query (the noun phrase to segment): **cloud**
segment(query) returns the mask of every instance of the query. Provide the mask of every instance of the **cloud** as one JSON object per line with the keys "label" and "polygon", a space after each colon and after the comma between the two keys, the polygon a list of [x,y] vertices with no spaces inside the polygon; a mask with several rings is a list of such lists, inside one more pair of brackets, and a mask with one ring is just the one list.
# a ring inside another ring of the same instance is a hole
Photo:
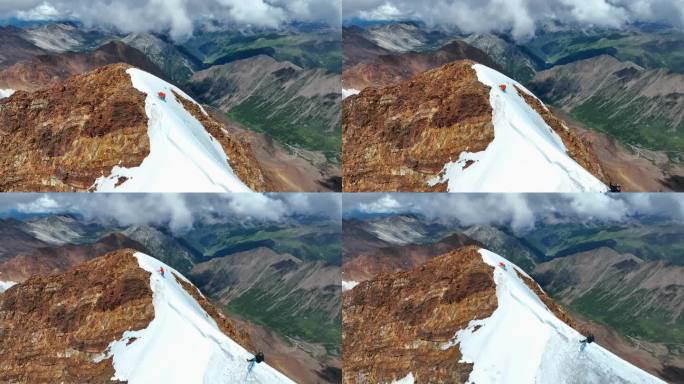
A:
{"label": "cloud", "polygon": [[339,25],[341,18],[340,0],[185,0],[46,0],[42,1],[28,0],[3,0],[0,5],[0,18],[15,17],[27,20],[40,20],[71,19],[78,20],[89,26],[113,28],[125,33],[134,32],[168,32],[175,39],[182,39],[191,35],[195,26],[206,21],[211,21],[229,25],[275,28],[292,21],[326,22],[332,25]]}
{"label": "cloud", "polygon": [[66,193],[44,194],[33,194],[0,194],[0,216],[10,216],[17,212],[24,214],[46,214],[67,213],[78,214],[89,220],[104,222],[113,222],[123,226],[136,225],[151,225],[166,226],[174,232],[182,232],[192,228],[198,222],[205,222],[209,223],[231,221],[244,222],[276,222],[300,215],[327,217],[331,219],[339,219],[341,214],[341,194],[262,194],[256,193],[234,194],[70,194]]}
{"label": "cloud", "polygon": [[617,195],[595,194],[440,194],[399,193],[391,195],[379,194],[363,194],[343,195],[344,216],[359,213],[413,213],[422,215],[431,220],[446,222],[457,222],[465,226],[480,225],[492,225],[507,226],[517,232],[533,229],[540,223],[563,222],[588,223],[593,222],[618,222],[634,219],[643,216],[660,217],[684,222],[684,196],[677,194],[631,194]]}
{"label": "cloud", "polygon": [[389,194],[387,194],[369,203],[359,203],[359,210],[366,213],[383,213],[398,212],[406,210],[408,211],[411,208],[408,206],[404,206],[401,204]]}
{"label": "cloud", "polygon": [[570,23],[607,27],[619,27],[629,22],[640,21],[665,21],[680,27],[684,26],[684,6],[680,0],[493,0],[343,0],[343,18],[357,17],[364,19],[396,20],[405,19],[421,20],[431,26],[456,28],[468,33],[501,32],[509,32],[517,39],[524,39],[533,35],[537,26],[542,23],[554,20]]}

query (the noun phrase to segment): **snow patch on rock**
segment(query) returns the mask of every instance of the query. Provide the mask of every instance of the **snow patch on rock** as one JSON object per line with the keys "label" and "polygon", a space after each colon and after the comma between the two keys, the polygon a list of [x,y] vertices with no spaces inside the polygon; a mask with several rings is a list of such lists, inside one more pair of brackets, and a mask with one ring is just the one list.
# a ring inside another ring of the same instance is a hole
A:
{"label": "snow patch on rock", "polygon": [[[519,83],[496,71],[480,64],[475,64],[472,68],[476,71],[478,80],[490,88],[490,101],[493,111],[494,139],[484,151],[474,153],[466,151],[460,154],[457,160],[445,164],[441,175],[430,180],[427,185],[433,186],[446,181],[450,192],[606,192],[607,188],[603,183],[571,158],[561,139],[534,109],[518,94],[516,87],[530,95],[534,96]],[[502,90],[499,85],[506,85],[506,89]]]}
{"label": "snow patch on rock", "polygon": [[0,99],[10,97],[16,91],[13,89],[4,89],[0,88]]}
{"label": "snow patch on rock", "polygon": [[0,281],[0,293],[4,292],[5,291],[17,283],[12,281]]}
{"label": "snow patch on rock", "polygon": [[352,289],[359,284],[359,282],[351,280],[342,280],[342,292],[347,291]]}
{"label": "snow patch on rock", "polygon": [[348,89],[342,88],[342,99],[345,99],[350,96],[359,94],[360,92],[359,90],[351,88]]}
{"label": "snow patch on rock", "polygon": [[[135,68],[127,69],[134,87],[146,95],[145,110],[148,117],[148,134],[150,142],[150,153],[138,167],[128,168],[120,166],[113,167],[111,175],[98,177],[93,186],[97,192],[249,192],[250,190],[236,175],[228,162],[228,158],[219,142],[208,133],[200,122],[175,98],[174,93],[198,105],[195,101],[176,87],[148,73]],[[164,92],[166,96],[164,101],[158,96],[158,92]]]}
{"label": "snow patch on rock", "polygon": [[[205,312],[197,301],[176,281],[176,277],[188,281],[178,271],[151,257],[139,252],[134,254],[141,268],[151,273],[150,286],[152,290],[155,316],[146,329],[134,331],[126,331],[121,339],[110,343],[105,354],[97,358],[96,362],[112,357],[115,375],[111,380],[125,380],[132,384],[143,383],[163,383],[168,384],[203,383],[207,384],[238,383],[245,382],[271,384],[285,383],[289,384],[294,382],[264,362],[255,365],[251,373],[247,376],[248,359],[254,357],[251,353],[221,332],[213,319]],[[161,266],[166,270],[163,278],[159,271]]]}

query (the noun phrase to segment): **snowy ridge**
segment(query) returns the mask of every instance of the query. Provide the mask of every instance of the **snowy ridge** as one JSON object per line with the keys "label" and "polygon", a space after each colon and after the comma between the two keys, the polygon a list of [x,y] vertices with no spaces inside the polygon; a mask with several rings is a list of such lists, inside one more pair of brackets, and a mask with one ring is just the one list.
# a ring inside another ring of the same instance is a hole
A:
{"label": "snowy ridge", "polygon": [[[584,351],[580,351],[580,342],[585,337],[557,318],[515,272],[526,276],[522,270],[497,254],[481,249],[480,253],[485,263],[494,267],[494,276],[498,307],[488,319],[471,321],[466,329],[459,331],[451,342],[447,343],[443,348],[459,347],[462,354],[462,361],[474,364],[468,383],[526,384],[589,383],[665,383],[621,359],[596,343],[588,344]],[[501,268],[500,263],[504,263],[506,268]]]}
{"label": "snowy ridge", "polygon": [[[175,276],[187,281],[181,274],[158,260],[139,252],[135,254],[141,268],[151,273],[150,284],[153,294],[155,316],[146,329],[135,331],[126,331],[121,340],[112,341],[109,346],[105,355],[98,357],[97,362],[112,356],[115,375],[111,380],[127,380],[130,384],[145,383],[185,384],[190,383],[220,384],[229,383],[262,383],[267,384],[294,383],[264,362],[255,365],[251,373],[247,376],[248,359],[254,356],[220,331],[214,320],[207,314],[197,302],[176,280]],[[165,277],[161,276],[159,272],[160,266],[165,269]],[[134,341],[127,345],[134,337]]]}
{"label": "snowy ridge", "polygon": [[[219,142],[208,133],[197,119],[189,113],[175,97],[173,92],[198,105],[195,101],[176,87],[148,73],[135,68],[127,69],[134,87],[146,95],[145,110],[148,117],[148,134],[150,142],[150,153],[138,167],[128,168],[117,166],[113,168],[110,176],[101,176],[94,183],[93,188],[99,192],[249,192],[250,190],[235,174],[227,160],[228,158]],[[162,100],[157,96],[160,91],[166,93],[166,101]],[[117,186],[120,178],[125,181]]]}
{"label": "snowy ridge", "polygon": [[[430,180],[428,184],[432,186],[447,181],[449,192],[582,192],[586,191],[603,192],[608,190],[604,184],[570,157],[561,139],[543,119],[518,93],[517,88],[530,95],[534,96],[519,83],[496,71],[480,64],[476,64],[472,65],[480,82],[491,88],[490,101],[493,111],[494,139],[485,150],[477,153],[467,152],[461,153],[458,160],[447,163],[443,169],[443,174]],[[503,84],[507,86],[505,92],[498,87]],[[475,161],[471,165],[464,169],[468,161]]]}

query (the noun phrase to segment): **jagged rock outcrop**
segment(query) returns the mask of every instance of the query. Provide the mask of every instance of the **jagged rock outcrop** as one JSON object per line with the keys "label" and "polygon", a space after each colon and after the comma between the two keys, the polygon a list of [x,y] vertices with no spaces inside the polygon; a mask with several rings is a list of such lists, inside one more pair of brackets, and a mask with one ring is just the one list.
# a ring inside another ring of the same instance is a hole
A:
{"label": "jagged rock outcrop", "polygon": [[472,365],[459,362],[461,355],[458,348],[442,349],[442,345],[450,340],[458,330],[465,328],[471,320],[488,318],[497,307],[496,290],[491,267],[483,262],[476,247],[465,247],[433,259],[408,271],[381,274],[371,280],[361,283],[343,294],[343,383],[388,383],[404,377],[411,371],[416,383],[462,383],[467,381]]}
{"label": "jagged rock outcrop", "polygon": [[[148,117],[146,113],[146,95],[134,88],[127,70],[131,66],[124,64],[112,64],[69,79],[45,89],[30,93],[21,91],[8,98],[0,100],[0,146],[6,149],[0,155],[0,191],[87,191],[99,176],[108,176],[116,165],[127,168],[139,166],[150,153],[150,143],[148,133]],[[209,117],[198,113],[193,104],[189,110],[220,142],[236,175],[251,189],[261,191],[269,189],[254,158],[248,145],[231,136]]]}
{"label": "jagged rock outcrop", "polygon": [[[477,161],[471,160],[460,162],[460,156],[464,153],[474,154],[484,152],[495,139],[494,116],[490,94],[491,88],[482,82],[472,61],[456,61],[420,74],[409,81],[383,88],[367,88],[358,95],[343,99],[343,190],[351,192],[372,191],[445,191],[453,188],[442,177],[448,166],[457,162],[464,172]],[[516,124],[530,124],[522,137],[541,159],[548,155],[546,171],[556,172],[561,183],[559,188],[598,188],[603,177],[600,167],[588,146],[545,108],[537,99],[513,85],[501,95],[508,97],[512,93],[519,96],[498,104],[503,110],[510,107],[512,116],[497,115],[506,134],[521,135],[520,127],[515,131]],[[491,157],[488,161],[489,169],[509,160],[509,156],[521,148],[506,148],[506,143],[501,143],[492,156],[506,156],[506,158]],[[482,188],[504,189],[507,184],[503,179],[489,184],[478,178],[478,184],[461,186],[466,190],[478,191]],[[525,183],[516,179],[516,188],[524,190]],[[563,159],[563,166],[556,168],[556,158]],[[537,181],[535,188],[546,188]],[[533,117],[535,110],[541,119]],[[562,145],[556,143],[556,134]],[[472,169],[480,169],[478,164]]]}
{"label": "jagged rock outcrop", "polygon": [[[133,250],[125,249],[112,252],[58,275],[36,276],[9,289],[0,295],[0,377],[0,381],[26,383],[53,382],[86,383],[109,382],[114,372],[111,359],[98,359],[113,340],[120,339],[125,331],[144,329],[153,319],[155,314],[150,283],[150,273],[140,267]],[[242,345],[251,348],[250,339],[224,317],[192,286],[180,278],[173,276],[215,321],[223,333]]]}

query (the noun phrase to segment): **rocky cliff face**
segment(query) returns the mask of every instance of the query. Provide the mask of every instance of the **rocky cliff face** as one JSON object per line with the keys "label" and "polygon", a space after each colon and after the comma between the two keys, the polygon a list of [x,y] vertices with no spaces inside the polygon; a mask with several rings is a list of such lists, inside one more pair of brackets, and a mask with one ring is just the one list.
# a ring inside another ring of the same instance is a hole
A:
{"label": "rocky cliff face", "polygon": [[484,150],[493,139],[494,133],[491,116],[492,109],[489,103],[489,89],[478,81],[470,61],[460,61],[420,74],[411,80],[387,88],[366,88],[361,94],[347,98],[343,102],[343,190],[351,192],[360,191],[446,191],[445,183],[429,188],[427,182],[441,171],[445,163],[454,160],[464,151],[476,152]]}
{"label": "rocky cliff face", "polygon": [[[148,120],[145,109],[145,95],[133,87],[125,64],[114,64],[74,77],[45,89],[30,93],[19,91],[11,97],[0,100],[0,145],[6,149],[0,156],[0,191],[84,191],[91,187],[97,178],[104,175],[108,176],[114,166],[131,167],[139,166],[149,153]],[[219,124],[204,115],[200,120],[208,131],[216,134],[224,149],[237,176],[253,190],[264,190],[268,188],[247,144],[242,145],[221,129]],[[190,114],[198,115],[196,108],[190,108]]]}
{"label": "rocky cliff face", "polygon": [[0,340],[0,350],[3,357],[0,361],[0,380],[6,382],[107,382],[114,372],[110,361],[93,362],[94,358],[102,352],[112,340],[117,339],[128,329],[143,329],[153,318],[152,292],[149,287],[149,274],[138,267],[136,259],[128,252],[122,251],[113,253],[60,275],[35,277],[0,294],[0,326],[3,336]]}
{"label": "rocky cliff face", "polygon": [[[462,153],[476,153],[485,151],[494,139],[493,111],[490,99],[490,87],[481,83],[471,61],[458,61],[423,73],[398,85],[382,88],[367,88],[358,95],[343,99],[343,189],[350,192],[361,191],[444,191],[449,187],[439,175],[445,170],[444,164],[457,162]],[[590,148],[532,96],[511,85],[509,92],[516,92],[527,106],[521,114],[534,117],[532,129],[546,130],[551,142],[556,134],[565,147],[556,155],[567,159],[566,155],[600,180],[605,178]],[[511,127],[516,118],[498,116],[499,120]],[[464,173],[476,161],[470,160],[460,165]],[[537,140],[536,136],[523,139],[527,145]],[[478,185],[463,185],[463,189],[478,190]],[[550,161],[548,168],[555,169]]]}
{"label": "rocky cliff face", "polygon": [[[150,285],[150,273],[141,268],[131,250],[124,249],[112,252],[58,275],[36,276],[0,294],[0,331],[3,336],[0,340],[0,382],[108,382],[114,373],[111,359],[95,361],[105,350],[110,342],[121,338],[125,331],[143,329],[153,320],[155,313]],[[249,339],[224,317],[187,282],[178,279],[183,287],[217,323],[222,332],[247,348],[251,347]]]}
{"label": "rocky cliff face", "polygon": [[441,345],[449,341],[457,331],[466,327],[471,320],[488,318],[497,307],[496,290],[491,267],[482,262],[476,247],[466,247],[446,254],[408,271],[382,274],[371,280],[361,283],[343,295],[343,383],[388,383],[407,376],[410,371],[417,383],[462,383],[467,380],[472,368],[470,364],[459,363],[461,356],[458,348],[442,349]]}

